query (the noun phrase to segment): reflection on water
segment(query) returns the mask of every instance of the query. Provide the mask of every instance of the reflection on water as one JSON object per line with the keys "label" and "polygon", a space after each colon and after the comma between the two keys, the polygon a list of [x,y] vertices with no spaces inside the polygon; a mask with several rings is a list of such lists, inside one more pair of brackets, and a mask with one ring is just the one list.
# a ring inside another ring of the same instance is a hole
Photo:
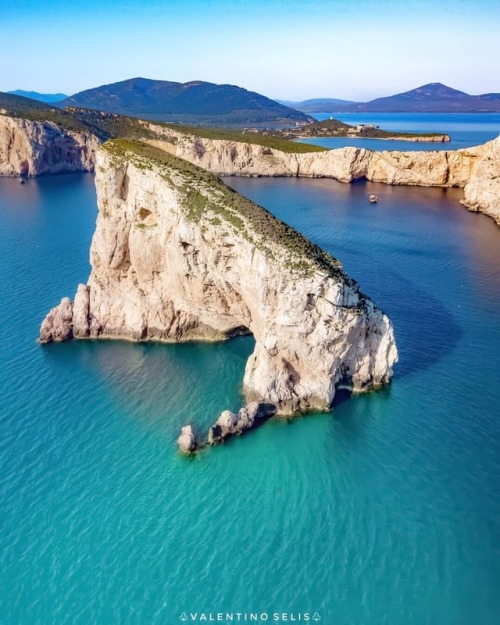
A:
{"label": "reflection on water", "polygon": [[47,345],[42,351],[50,366],[64,369],[69,359],[77,363],[86,374],[98,375],[108,389],[111,398],[118,405],[150,423],[168,424],[173,434],[189,421],[204,431],[211,425],[221,411],[227,409],[236,410],[241,407],[242,399],[240,394],[246,361],[253,350],[255,343],[253,337],[249,336],[218,343],[195,343],[173,344],[133,343],[122,341],[76,341],[69,343]]}

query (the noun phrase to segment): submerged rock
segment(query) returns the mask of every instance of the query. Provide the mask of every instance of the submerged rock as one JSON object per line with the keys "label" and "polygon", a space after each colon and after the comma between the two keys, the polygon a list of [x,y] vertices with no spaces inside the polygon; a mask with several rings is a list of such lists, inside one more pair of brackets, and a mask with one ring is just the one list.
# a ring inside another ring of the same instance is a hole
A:
{"label": "submerged rock", "polygon": [[208,444],[213,445],[219,443],[232,436],[240,434],[259,425],[268,418],[276,414],[277,408],[274,404],[253,402],[247,406],[234,413],[228,410],[222,412],[218,419],[210,428],[208,435]]}
{"label": "submerged rock", "polygon": [[196,450],[197,446],[197,442],[191,425],[186,426],[182,427],[180,436],[178,437],[177,441],[180,452],[188,454],[192,453]]}

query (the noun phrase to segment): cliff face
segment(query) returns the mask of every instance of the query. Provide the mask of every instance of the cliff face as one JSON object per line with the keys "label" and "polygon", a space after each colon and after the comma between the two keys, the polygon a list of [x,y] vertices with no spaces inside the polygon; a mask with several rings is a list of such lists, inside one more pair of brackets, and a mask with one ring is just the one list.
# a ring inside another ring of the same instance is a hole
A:
{"label": "cliff face", "polygon": [[475,149],[481,151],[471,175],[464,189],[464,198],[462,202],[469,210],[482,212],[491,217],[500,225],[500,137]]}
{"label": "cliff face", "polygon": [[286,153],[257,145],[245,144],[229,141],[200,138],[171,131],[162,130],[164,140],[151,141],[156,145],[217,175],[330,177],[346,183],[361,178],[392,185],[464,187],[464,204],[472,210],[484,212],[500,223],[500,138],[476,147],[460,150],[405,152],[393,151],[375,152],[367,149],[350,147],[327,151],[300,154]]}
{"label": "cliff face", "polygon": [[33,177],[39,175],[94,170],[95,152],[99,144],[98,140],[92,133],[67,131],[52,122],[37,122],[0,115],[0,176],[22,176]]}
{"label": "cliff face", "polygon": [[92,272],[87,285],[80,285],[73,304],[66,298],[48,314],[41,328],[40,342],[88,337],[170,341],[216,340],[251,331],[257,344],[246,366],[243,389],[246,399],[274,403],[280,413],[329,408],[334,395],[336,383],[342,381],[358,392],[388,382],[397,355],[391,322],[343,271],[340,263],[259,207],[235,193],[208,173],[143,144],[111,142],[97,152],[96,174],[99,214],[91,249]]}
{"label": "cliff face", "polygon": [[153,142],[159,146],[170,151],[175,155],[219,175],[330,177],[346,183],[361,178],[388,184],[428,186],[464,186],[476,171],[477,162],[494,151],[500,154],[500,139],[467,150],[406,152],[394,151],[376,152],[362,148],[349,147],[320,152],[298,153],[286,153],[257,145],[236,143],[230,141],[199,138],[187,135],[179,135],[174,146],[160,141]]}

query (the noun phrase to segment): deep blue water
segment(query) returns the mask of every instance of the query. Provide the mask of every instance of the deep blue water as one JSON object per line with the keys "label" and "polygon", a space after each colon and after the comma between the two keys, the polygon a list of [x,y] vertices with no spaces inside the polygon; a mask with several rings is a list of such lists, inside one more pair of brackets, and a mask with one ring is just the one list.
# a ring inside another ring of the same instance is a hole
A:
{"label": "deep blue water", "polygon": [[419,143],[404,141],[346,138],[316,139],[307,139],[302,142],[317,144],[333,149],[348,146],[354,146],[383,151],[384,150],[429,150],[460,149],[480,144],[495,138],[500,135],[500,114],[494,113],[437,114],[421,113],[336,113],[334,114],[314,114],[317,119],[322,120],[334,117],[352,125],[356,125],[361,123],[374,124],[385,130],[405,132],[436,132],[448,134],[451,138],[451,142],[443,143]]}
{"label": "deep blue water", "polygon": [[[176,455],[175,440],[181,425],[189,421],[203,431],[222,408],[238,408],[240,382],[253,339],[247,337],[217,345],[144,345],[115,342],[78,342],[42,347],[36,343],[39,324],[46,311],[88,277],[88,250],[96,214],[92,176],[70,175],[29,181],[26,185],[0,178],[1,399],[0,406],[0,623],[7,625],[176,625],[181,612],[219,611],[304,613],[318,611],[326,625],[495,625],[499,622],[500,422],[498,375],[500,347],[500,230],[489,218],[465,211],[458,203],[460,191],[388,187],[371,183],[346,185],[329,180],[229,179],[230,183],[342,259],[346,268],[393,319],[401,357],[393,384],[380,392],[339,402],[333,413],[268,423],[260,429],[189,461]],[[376,207],[366,201],[372,191],[380,197]]]}

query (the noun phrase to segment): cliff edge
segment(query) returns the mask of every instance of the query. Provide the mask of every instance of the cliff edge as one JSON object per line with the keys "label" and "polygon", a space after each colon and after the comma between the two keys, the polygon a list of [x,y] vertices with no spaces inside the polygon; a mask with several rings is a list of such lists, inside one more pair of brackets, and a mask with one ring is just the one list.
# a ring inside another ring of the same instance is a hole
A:
{"label": "cliff edge", "polygon": [[116,140],[108,142],[97,151],[96,178],[99,212],[91,249],[92,272],[87,284],[79,286],[73,303],[67,297],[47,315],[41,326],[40,339],[42,343],[73,338],[118,338],[159,341],[220,340],[251,332],[257,344],[246,365],[243,388],[246,400],[273,403],[280,414],[330,408],[339,381],[360,392],[389,382],[397,354],[391,322],[360,290],[358,284],[345,274],[339,262],[260,207],[240,196],[211,174],[144,143]]}

